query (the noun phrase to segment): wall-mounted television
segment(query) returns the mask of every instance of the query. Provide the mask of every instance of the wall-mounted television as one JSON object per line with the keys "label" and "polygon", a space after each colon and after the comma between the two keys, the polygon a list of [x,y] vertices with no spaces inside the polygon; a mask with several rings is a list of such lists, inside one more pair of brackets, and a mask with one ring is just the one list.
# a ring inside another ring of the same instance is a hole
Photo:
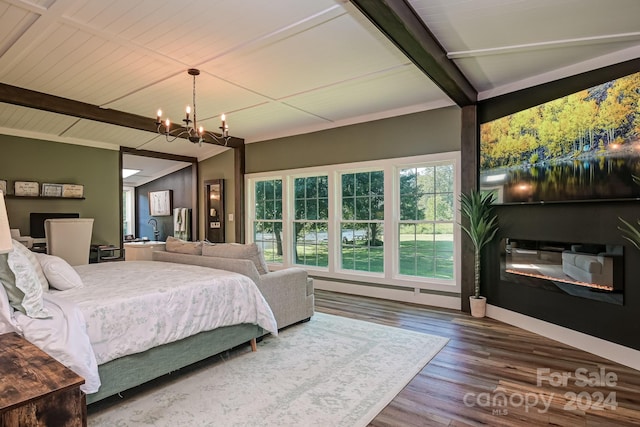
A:
{"label": "wall-mounted television", "polygon": [[596,201],[624,199],[640,199],[640,72],[598,85],[540,105],[480,125],[480,186],[482,190],[495,192],[497,203],[536,203],[570,201]]}

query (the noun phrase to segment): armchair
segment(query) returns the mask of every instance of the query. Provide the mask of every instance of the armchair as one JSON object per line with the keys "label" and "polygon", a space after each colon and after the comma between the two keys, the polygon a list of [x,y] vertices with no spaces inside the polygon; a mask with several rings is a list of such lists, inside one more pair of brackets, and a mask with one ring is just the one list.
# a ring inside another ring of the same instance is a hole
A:
{"label": "armchair", "polygon": [[90,250],[94,218],[65,218],[63,219],[49,219],[45,220],[45,233],[47,254],[58,256],[66,261],[72,266],[89,264]]}

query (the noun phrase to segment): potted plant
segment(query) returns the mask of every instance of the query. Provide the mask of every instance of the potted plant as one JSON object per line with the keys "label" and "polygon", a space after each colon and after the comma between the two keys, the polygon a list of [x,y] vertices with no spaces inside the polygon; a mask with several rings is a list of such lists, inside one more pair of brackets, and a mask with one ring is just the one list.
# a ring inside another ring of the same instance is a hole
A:
{"label": "potted plant", "polygon": [[486,308],[486,297],[480,296],[480,256],[482,248],[494,238],[498,229],[497,221],[497,217],[493,210],[494,195],[491,193],[482,193],[476,190],[472,190],[469,194],[462,193],[460,197],[460,206],[461,214],[469,220],[468,226],[461,225],[461,228],[465,231],[472,241],[474,248],[474,295],[470,296],[471,314],[475,317],[484,317]]}
{"label": "potted plant", "polygon": [[[629,222],[625,221],[623,218],[619,217],[620,222],[622,222],[624,226],[618,226],[618,229],[623,232],[622,237],[632,243],[636,248],[640,250],[640,230],[633,225]],[[640,225],[640,219],[636,222]]]}

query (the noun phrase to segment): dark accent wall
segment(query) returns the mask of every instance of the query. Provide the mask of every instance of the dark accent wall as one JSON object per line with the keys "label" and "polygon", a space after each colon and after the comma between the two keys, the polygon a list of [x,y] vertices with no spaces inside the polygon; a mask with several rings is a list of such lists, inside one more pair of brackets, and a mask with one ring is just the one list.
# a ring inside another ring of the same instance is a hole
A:
{"label": "dark accent wall", "polygon": [[136,223],[137,237],[146,237],[152,240],[154,239],[153,228],[148,222],[153,217],[157,220],[160,241],[166,241],[167,237],[173,235],[174,230],[173,219],[173,215],[167,216],[151,216],[149,212],[149,202],[148,193],[151,191],[172,190],[172,208],[191,208],[191,240],[196,240],[196,212],[197,206],[194,205],[192,196],[193,188],[193,175],[192,168],[197,166],[187,166],[187,167],[140,186],[136,188],[135,192],[136,202]]}
{"label": "dark accent wall", "polygon": [[22,235],[29,235],[29,212],[78,212],[81,217],[94,218],[92,242],[98,244],[109,244],[120,245],[120,202],[121,192],[119,184],[119,151],[4,135],[0,135],[0,179],[9,181],[8,193],[13,194],[13,180],[35,181],[42,183],[67,183],[84,185],[85,200],[45,199],[7,199],[6,204],[11,228],[19,228]]}
{"label": "dark accent wall", "polygon": [[[638,324],[640,305],[640,252],[623,239],[618,228],[618,216],[635,223],[640,216],[640,201],[618,201],[614,202],[579,202],[507,205],[497,205],[500,229],[495,243],[485,251],[482,266],[483,294],[487,296],[489,303],[501,307],[626,346],[640,350],[640,336]],[[500,280],[498,243],[503,237],[537,240],[624,245],[624,306],[616,305],[552,292]],[[608,67],[522,91],[484,101],[479,106],[478,117],[484,122],[626,75],[640,71],[640,59]]]}
{"label": "dark accent wall", "polygon": [[[640,350],[640,338],[638,322],[640,309],[640,252],[625,240],[617,228],[619,216],[634,222],[640,217],[640,201],[621,201],[617,202],[597,202],[565,203],[534,205],[497,206],[500,228],[498,237],[492,246],[485,252],[482,281],[485,285],[482,292],[488,299],[489,303],[629,347]],[[504,237],[537,240],[579,243],[616,244],[624,246],[624,305],[617,305],[578,297],[500,280],[499,256],[499,241]]]}

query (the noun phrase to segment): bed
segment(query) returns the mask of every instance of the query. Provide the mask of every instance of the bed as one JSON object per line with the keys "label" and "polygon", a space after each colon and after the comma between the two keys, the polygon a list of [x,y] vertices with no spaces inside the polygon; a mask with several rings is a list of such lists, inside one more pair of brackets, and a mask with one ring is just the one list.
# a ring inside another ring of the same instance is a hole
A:
{"label": "bed", "polygon": [[[47,312],[48,318],[35,318],[15,310],[0,307],[4,311],[5,327],[8,320],[27,339],[86,379],[82,388],[87,394],[87,402],[92,403],[144,383],[165,374],[252,340],[269,332],[277,335],[277,325],[270,308],[253,281],[247,277],[236,273],[204,267],[153,261],[130,261],[94,264],[73,267],[83,285],[63,290],[53,290],[42,292],[43,309]],[[0,298],[7,298],[6,292]]]}

